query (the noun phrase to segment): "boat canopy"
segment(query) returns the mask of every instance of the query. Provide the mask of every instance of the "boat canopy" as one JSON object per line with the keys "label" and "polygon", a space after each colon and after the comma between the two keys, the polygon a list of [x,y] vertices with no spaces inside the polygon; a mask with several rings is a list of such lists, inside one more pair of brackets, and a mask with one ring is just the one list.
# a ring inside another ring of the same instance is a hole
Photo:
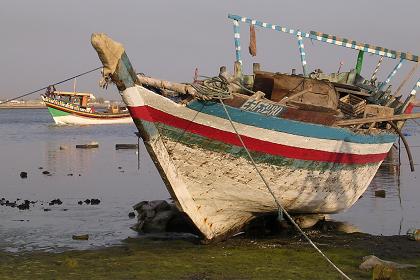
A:
{"label": "boat canopy", "polygon": [[381,89],[390,82],[391,79],[401,67],[404,61],[410,61],[419,63],[419,56],[408,52],[396,51],[391,49],[355,41],[320,32],[313,31],[305,32],[298,29],[293,29],[276,24],[272,24],[251,18],[230,14],[227,17],[233,21],[234,29],[234,37],[236,56],[236,60],[242,64],[241,57],[240,35],[239,22],[246,23],[250,25],[269,29],[293,35],[297,37],[303,71],[303,76],[308,76],[306,57],[303,40],[305,38],[335,45],[342,47],[354,49],[359,51],[358,62],[356,66],[358,73],[360,73],[363,56],[365,52],[383,57],[400,60],[391,73],[388,75],[386,80],[379,85]]}

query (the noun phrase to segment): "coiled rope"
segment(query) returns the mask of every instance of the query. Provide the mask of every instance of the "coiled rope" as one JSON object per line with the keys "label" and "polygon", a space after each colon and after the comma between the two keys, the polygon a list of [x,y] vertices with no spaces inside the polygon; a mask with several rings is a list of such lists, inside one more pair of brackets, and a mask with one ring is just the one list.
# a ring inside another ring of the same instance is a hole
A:
{"label": "coiled rope", "polygon": [[200,80],[193,83],[189,84],[195,89],[199,96],[205,100],[216,99],[222,100],[223,99],[230,99],[232,96],[229,90],[229,82],[224,78],[219,76],[215,77],[200,76],[206,78],[205,80]]}
{"label": "coiled rope", "polygon": [[329,259],[313,242],[299,226],[281,204],[275,195],[272,189],[258,168],[253,158],[242,139],[241,135],[238,132],[225,105],[222,99],[219,99],[229,120],[230,123],[247,154],[252,164],[264,183],[267,189],[273,198],[279,210],[279,214],[285,214],[293,225],[302,235],[325,260],[335,269],[346,279],[351,280],[351,278],[349,277]]}
{"label": "coiled rope", "polygon": [[104,66],[100,66],[91,70],[81,73],[66,79],[49,85],[39,89],[29,92],[14,98],[8,99],[2,102],[0,102],[0,105],[3,104],[7,103],[14,100],[28,96],[41,91],[44,90],[45,90],[51,86],[58,85],[79,77],[90,73],[100,69]]}

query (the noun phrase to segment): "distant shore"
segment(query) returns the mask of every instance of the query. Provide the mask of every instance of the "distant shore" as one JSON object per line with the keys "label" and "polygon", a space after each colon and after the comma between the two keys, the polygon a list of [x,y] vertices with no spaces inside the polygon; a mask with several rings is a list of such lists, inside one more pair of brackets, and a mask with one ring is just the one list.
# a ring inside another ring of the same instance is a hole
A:
{"label": "distant shore", "polygon": [[44,105],[27,105],[17,104],[15,105],[0,105],[0,109],[46,109],[46,106]]}

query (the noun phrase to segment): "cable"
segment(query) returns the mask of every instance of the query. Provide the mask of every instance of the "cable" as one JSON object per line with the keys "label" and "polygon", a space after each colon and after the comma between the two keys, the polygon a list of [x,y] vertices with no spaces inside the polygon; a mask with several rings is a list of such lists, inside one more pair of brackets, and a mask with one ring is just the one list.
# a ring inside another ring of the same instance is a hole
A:
{"label": "cable", "polygon": [[14,100],[36,93],[43,90],[46,90],[49,86],[61,84],[68,81],[81,76],[88,74],[97,70],[101,69],[104,66],[101,66],[96,68],[85,72],[74,76],[69,78],[55,83],[45,87],[35,90],[25,94],[19,96],[11,99],[5,100],[7,101],[0,102],[0,105],[3,104],[7,103]]}

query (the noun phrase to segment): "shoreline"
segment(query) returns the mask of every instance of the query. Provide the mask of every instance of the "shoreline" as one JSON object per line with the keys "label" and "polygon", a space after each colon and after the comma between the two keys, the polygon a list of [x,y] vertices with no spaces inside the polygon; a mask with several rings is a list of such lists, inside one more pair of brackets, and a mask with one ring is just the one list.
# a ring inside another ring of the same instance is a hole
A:
{"label": "shoreline", "polygon": [[[4,104],[0,105],[0,109],[47,109],[47,106],[43,104],[35,104],[31,103],[33,104],[12,104],[14,105],[8,104]],[[95,107],[96,108],[102,109],[107,108],[107,105],[101,104],[93,104]]]}
{"label": "shoreline", "polygon": [[32,105],[16,106],[4,106],[0,105],[0,109],[46,109],[48,108],[44,105]]}
{"label": "shoreline", "polygon": [[[297,232],[256,238],[245,236],[239,236],[220,243],[203,245],[196,239],[168,235],[142,236],[127,239],[120,245],[82,251],[71,250],[60,253],[32,252],[14,253],[0,252],[0,279],[6,279],[12,275],[14,279],[42,279],[47,278],[72,279],[239,279],[339,279],[339,276]],[[417,265],[417,268],[399,269],[402,279],[416,279],[420,273],[420,242],[408,240],[406,236],[376,236],[360,233],[349,234],[329,231],[324,232],[311,230],[307,232],[316,244],[347,274],[353,279],[371,279],[372,272],[358,269],[363,257],[374,254],[381,259]],[[16,269],[23,266],[26,269]]]}

